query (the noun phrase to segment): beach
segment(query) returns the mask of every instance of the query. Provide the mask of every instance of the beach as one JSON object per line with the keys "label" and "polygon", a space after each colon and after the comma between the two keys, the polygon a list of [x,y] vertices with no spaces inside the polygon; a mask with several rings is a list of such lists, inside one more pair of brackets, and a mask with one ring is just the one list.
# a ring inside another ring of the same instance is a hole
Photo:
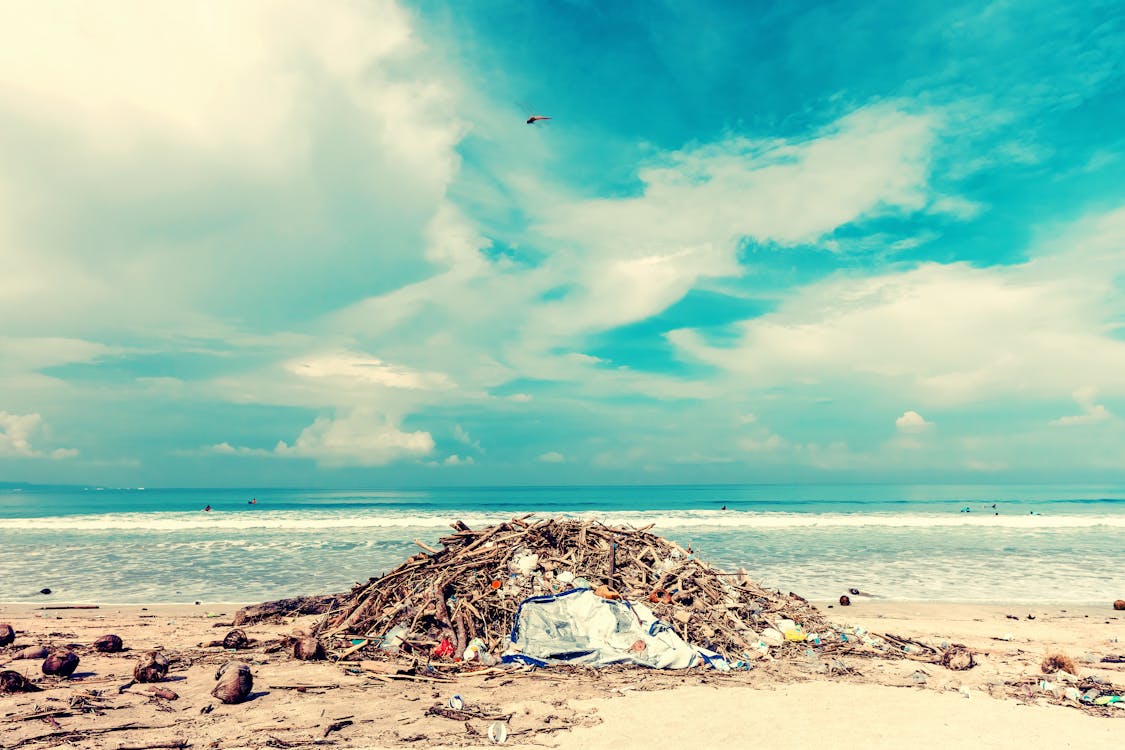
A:
{"label": "beach", "polygon": [[[316,624],[315,614],[244,627],[255,644],[239,653],[204,645],[228,633],[239,604],[206,602],[196,605],[83,605],[97,609],[67,609],[67,603],[0,605],[0,622],[9,622],[18,634],[14,645],[0,656],[0,663],[42,683],[44,691],[0,697],[3,747],[153,748],[178,746],[196,748],[337,747],[342,748],[457,747],[492,745],[486,734],[494,720],[504,719],[509,735],[505,746],[566,748],[634,746],[661,748],[820,744],[841,748],[956,747],[1018,748],[1034,742],[1056,747],[1110,748],[1120,733],[1125,710],[1048,704],[1048,697],[1035,687],[1042,678],[1066,684],[1040,672],[1040,663],[1050,651],[1073,657],[1081,678],[1095,677],[1125,689],[1125,664],[1100,661],[1125,653],[1125,614],[1106,606],[1042,606],[888,601],[858,597],[851,607],[821,601],[821,609],[838,625],[930,643],[964,644],[974,652],[975,668],[954,672],[937,664],[847,656],[826,675],[817,661],[800,659],[758,661],[750,671],[602,669],[524,671],[493,668],[454,679],[395,676],[384,662],[309,662],[294,660],[279,640]],[[73,644],[82,660],[71,679],[43,678],[37,661],[10,660],[15,648],[40,644],[59,648]],[[210,695],[217,667],[233,658],[248,663],[255,678],[248,701],[225,706]],[[173,663],[168,681],[158,684],[177,693],[175,701],[158,698],[143,684],[128,685],[139,653],[153,648],[166,652]],[[128,651],[98,655],[87,646],[106,633],[119,634]],[[459,694],[469,715],[453,719],[436,712]]]}

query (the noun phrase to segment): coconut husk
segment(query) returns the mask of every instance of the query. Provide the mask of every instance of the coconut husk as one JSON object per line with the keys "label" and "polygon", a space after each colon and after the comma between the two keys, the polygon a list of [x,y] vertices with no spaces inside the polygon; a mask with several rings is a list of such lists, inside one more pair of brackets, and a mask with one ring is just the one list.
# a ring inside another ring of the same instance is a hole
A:
{"label": "coconut husk", "polygon": [[30,692],[37,692],[41,690],[22,675],[17,672],[10,670],[0,671],[0,694],[7,693]]}
{"label": "coconut husk", "polygon": [[845,607],[851,605],[851,601],[848,595],[841,595],[839,598],[839,604]]}
{"label": "coconut husk", "polygon": [[158,651],[148,651],[142,655],[134,669],[134,679],[139,682],[148,683],[163,681],[167,676],[170,664],[166,656]]}
{"label": "coconut husk", "polygon": [[1121,611],[1125,610],[1125,599],[1119,599],[1114,601],[1113,606],[1114,610]]}
{"label": "coconut husk", "polygon": [[93,642],[93,646],[95,650],[101,653],[115,653],[123,651],[123,642],[121,638],[114,634],[108,634],[100,637]]}
{"label": "coconut husk", "polygon": [[0,623],[0,647],[8,646],[14,642],[15,638],[15,632],[11,625],[6,623]]}
{"label": "coconut husk", "polygon": [[246,648],[249,644],[249,640],[245,632],[241,629],[236,628],[227,633],[222,642],[224,648],[236,650]]}
{"label": "coconut husk", "polygon": [[39,659],[46,658],[49,654],[48,648],[41,646],[29,646],[13,654],[11,658],[16,660]]}
{"label": "coconut husk", "polygon": [[1040,666],[1042,673],[1051,674],[1059,671],[1066,672],[1073,675],[1077,675],[1077,668],[1075,662],[1068,656],[1062,653],[1052,653],[1045,657]]}
{"label": "coconut husk", "polygon": [[973,654],[968,648],[960,645],[955,645],[946,649],[941,656],[940,663],[947,668],[954,671],[962,671],[970,669],[975,666],[975,662]]}
{"label": "coconut husk", "polygon": [[293,643],[293,657],[300,660],[321,660],[325,659],[325,652],[323,646],[320,641],[312,637],[299,637]]}
{"label": "coconut husk", "polygon": [[225,704],[236,704],[242,702],[249,696],[253,686],[253,676],[248,665],[241,662],[226,662],[216,673],[215,678],[218,682],[211,694]]}
{"label": "coconut husk", "polygon": [[80,660],[77,654],[71,651],[56,651],[49,654],[45,659],[42,665],[42,672],[46,675],[68,677],[76,670]]}

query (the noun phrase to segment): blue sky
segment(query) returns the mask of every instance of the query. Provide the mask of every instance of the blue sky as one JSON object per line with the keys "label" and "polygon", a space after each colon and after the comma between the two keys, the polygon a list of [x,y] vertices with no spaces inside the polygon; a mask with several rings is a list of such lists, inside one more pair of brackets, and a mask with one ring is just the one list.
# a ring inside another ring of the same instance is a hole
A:
{"label": "blue sky", "polygon": [[[0,17],[0,480],[155,486],[307,486],[850,481],[984,482],[1121,480],[1125,461],[1125,16],[1121,3],[902,3],[568,2],[247,3],[203,8],[175,2],[5,4]],[[532,112],[554,117],[547,126],[523,124]]]}

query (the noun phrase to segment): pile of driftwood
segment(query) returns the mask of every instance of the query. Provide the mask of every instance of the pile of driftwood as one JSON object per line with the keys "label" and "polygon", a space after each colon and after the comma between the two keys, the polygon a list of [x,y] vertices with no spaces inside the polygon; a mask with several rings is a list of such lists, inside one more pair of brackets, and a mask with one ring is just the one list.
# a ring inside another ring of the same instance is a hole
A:
{"label": "pile of driftwood", "polygon": [[[644,603],[689,642],[712,649],[734,662],[748,657],[767,630],[774,629],[774,653],[807,645],[777,638],[777,622],[788,620],[800,626],[804,633],[829,632],[830,625],[816,608],[799,596],[767,590],[753,583],[745,572],[723,573],[694,557],[692,551],[641,528],[615,527],[589,520],[536,519],[526,516],[476,531],[457,521],[454,533],[441,539],[439,549],[417,542],[423,550],[386,575],[355,587],[321,623],[317,631],[329,638],[337,659],[382,652],[402,652],[434,659],[435,652],[451,661],[463,656],[475,638],[483,642],[483,661],[504,653],[519,603],[528,597],[587,586],[603,596]],[[861,646],[835,638],[822,644],[830,651]]]}

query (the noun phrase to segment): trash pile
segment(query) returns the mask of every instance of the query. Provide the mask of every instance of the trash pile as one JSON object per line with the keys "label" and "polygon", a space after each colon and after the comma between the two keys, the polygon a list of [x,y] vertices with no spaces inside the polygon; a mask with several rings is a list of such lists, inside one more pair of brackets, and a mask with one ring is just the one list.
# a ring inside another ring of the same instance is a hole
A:
{"label": "trash pile", "polygon": [[607,526],[599,521],[522,517],[477,531],[458,521],[452,525],[456,532],[441,539],[439,550],[417,542],[424,550],[382,577],[356,586],[320,624],[317,631],[330,640],[335,658],[403,654],[431,661],[493,664],[512,650],[514,625],[522,603],[535,596],[554,602],[558,593],[588,591],[604,600],[632,603],[629,608],[638,611],[648,608],[666,631],[719,655],[732,666],[746,665],[749,660],[791,652],[798,655],[811,646],[827,651],[866,649],[871,639],[837,633],[819,611],[800,596],[768,590],[754,583],[745,572],[724,573],[697,559],[690,550],[641,528]]}

